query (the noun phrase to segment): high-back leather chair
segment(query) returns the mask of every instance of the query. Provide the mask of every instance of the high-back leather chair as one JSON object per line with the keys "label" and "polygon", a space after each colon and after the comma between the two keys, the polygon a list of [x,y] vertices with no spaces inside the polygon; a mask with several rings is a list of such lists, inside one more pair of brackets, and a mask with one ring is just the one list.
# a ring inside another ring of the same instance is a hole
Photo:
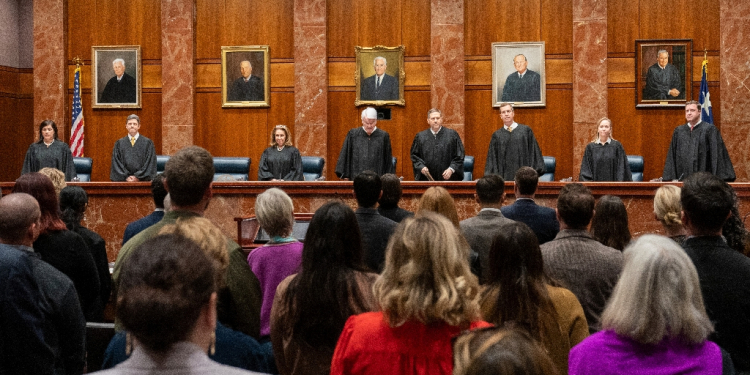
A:
{"label": "high-back leather chair", "polygon": [[539,179],[540,182],[550,182],[555,181],[556,158],[551,156],[543,156],[544,160],[545,168],[545,172]]}
{"label": "high-back leather chair", "polygon": [[93,159],[88,157],[74,157],[73,160],[78,179],[82,182],[87,182],[91,181],[91,177],[93,166]]}
{"label": "high-back leather chair", "polygon": [[307,156],[301,156],[304,181],[314,181],[320,178],[323,174],[325,163],[325,159],[321,157]]}
{"label": "high-back leather chair", "polygon": [[637,182],[642,182],[644,177],[643,173],[644,171],[644,158],[639,155],[627,155],[628,163],[631,171],[632,177],[632,181]]}
{"label": "high-back leather chair", "polygon": [[167,155],[157,155],[157,174],[160,174],[164,172],[167,161],[171,158]]}
{"label": "high-back leather chair", "polygon": [[463,181],[473,181],[474,158],[473,156],[472,156],[465,156],[464,161],[464,172]]}
{"label": "high-back leather chair", "polygon": [[247,181],[249,177],[249,172],[251,160],[249,157],[213,157],[215,173],[214,176],[214,181],[221,181],[227,179],[237,181]]}

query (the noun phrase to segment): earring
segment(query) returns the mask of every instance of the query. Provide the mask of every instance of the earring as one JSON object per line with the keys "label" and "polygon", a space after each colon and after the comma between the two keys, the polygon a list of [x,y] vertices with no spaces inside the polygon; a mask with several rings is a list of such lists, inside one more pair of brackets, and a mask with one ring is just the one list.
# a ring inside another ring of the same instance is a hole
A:
{"label": "earring", "polygon": [[125,352],[126,356],[130,356],[132,349],[133,344],[132,343],[132,337],[130,333],[128,331],[126,334],[126,343]]}
{"label": "earring", "polygon": [[209,346],[209,355],[212,355],[212,357],[215,353],[215,349],[216,339],[215,332],[212,332],[211,334],[211,338]]}

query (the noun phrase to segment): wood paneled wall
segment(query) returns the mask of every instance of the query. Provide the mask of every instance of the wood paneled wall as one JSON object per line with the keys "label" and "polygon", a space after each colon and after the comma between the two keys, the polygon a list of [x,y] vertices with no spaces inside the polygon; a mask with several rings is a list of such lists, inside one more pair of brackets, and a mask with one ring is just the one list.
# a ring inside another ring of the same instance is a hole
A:
{"label": "wood paneled wall", "polygon": [[4,119],[0,123],[0,133],[3,137],[2,146],[2,152],[0,152],[0,181],[13,181],[19,177],[28,146],[35,140],[29,126],[23,125],[33,123],[33,78],[32,69],[23,69],[0,66],[0,119]]}

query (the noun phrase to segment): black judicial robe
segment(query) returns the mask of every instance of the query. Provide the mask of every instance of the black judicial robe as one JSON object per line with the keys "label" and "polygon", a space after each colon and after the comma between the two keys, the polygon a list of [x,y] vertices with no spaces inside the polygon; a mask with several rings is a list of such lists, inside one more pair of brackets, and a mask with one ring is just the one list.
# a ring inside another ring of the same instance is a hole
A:
{"label": "black judicial robe", "polygon": [[632,176],[631,172],[625,151],[621,143],[615,140],[611,139],[609,144],[605,143],[601,144],[594,142],[589,143],[585,150],[580,170],[579,181],[632,181]]}
{"label": "black judicial robe", "polygon": [[110,177],[111,181],[125,181],[129,176],[133,175],[141,181],[151,181],[157,172],[155,148],[153,142],[140,134],[135,144],[131,147],[130,137],[126,136],[117,140],[113,148]]}
{"label": "black judicial robe", "polygon": [[37,172],[43,168],[48,167],[58,169],[65,173],[65,180],[70,181],[77,176],[72,154],[67,144],[57,139],[48,147],[42,142],[37,142],[30,145],[26,154],[21,174],[33,172]]}
{"label": "black judicial robe", "polygon": [[463,174],[464,170],[463,166],[465,154],[464,147],[459,135],[455,130],[444,127],[443,126],[435,136],[430,129],[419,132],[415,137],[411,149],[411,158],[413,165],[415,180],[420,181],[426,181],[429,179],[420,172],[426,166],[435,181],[444,181],[442,174],[449,166],[454,172],[449,180],[458,181],[463,180]]}
{"label": "black judicial robe", "polygon": [[726,181],[731,182],[737,178],[722,137],[717,128],[710,123],[700,122],[691,130],[688,124],[681,125],[674,130],[671,143],[668,151],[662,176],[664,180],[673,180],[678,179],[682,180],[694,172],[707,171]]}
{"label": "black judicial robe", "polygon": [[358,174],[366,170],[371,170],[380,175],[395,172],[392,160],[392,149],[389,134],[381,129],[376,128],[369,137],[362,127],[350,129],[345,139],[336,165],[335,172],[338,177],[352,179]]}
{"label": "black judicial robe", "polygon": [[537,141],[531,128],[523,124],[519,124],[511,133],[503,127],[493,133],[489,147],[484,174],[488,175],[492,174],[499,175],[506,181],[513,181],[517,170],[524,166],[529,166],[536,170],[540,176],[544,174],[545,168],[543,157]]}
{"label": "black judicial robe", "polygon": [[258,172],[258,181],[268,181],[274,179],[281,179],[285,181],[300,181],[304,180],[301,160],[301,156],[297,148],[290,146],[286,146],[279,152],[275,146],[271,146],[264,150],[261,157]]}
{"label": "black judicial robe", "polygon": [[243,76],[235,80],[229,92],[228,97],[229,101],[264,101],[264,89],[262,80],[259,77],[251,75],[246,82]]}
{"label": "black judicial robe", "polygon": [[136,79],[126,73],[124,73],[120,81],[117,80],[117,76],[112,77],[107,83],[101,95],[100,103],[137,103],[136,92]]}
{"label": "black judicial robe", "polygon": [[[650,100],[670,100],[685,99],[685,93],[683,87],[682,80],[678,71],[674,65],[668,63],[663,70],[657,63],[649,68],[647,72],[646,85],[643,90],[643,99]],[[680,93],[676,98],[668,94],[671,89],[677,89]]]}

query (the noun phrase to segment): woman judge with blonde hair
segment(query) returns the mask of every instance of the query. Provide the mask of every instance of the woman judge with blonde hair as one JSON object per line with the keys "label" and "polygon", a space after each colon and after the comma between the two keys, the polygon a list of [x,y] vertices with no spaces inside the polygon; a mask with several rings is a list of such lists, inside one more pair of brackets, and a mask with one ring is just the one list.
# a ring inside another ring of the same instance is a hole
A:
{"label": "woman judge with blonde hair", "polygon": [[598,121],[596,138],[586,146],[580,169],[579,181],[632,181],[632,176],[625,151],[621,143],[611,137],[612,133],[612,121],[605,117]]}
{"label": "woman judge with blonde hair", "polygon": [[269,147],[262,153],[258,169],[258,181],[300,181],[304,180],[301,159],[300,151],[292,145],[291,136],[286,125],[276,125],[272,131],[270,139]]}
{"label": "woman judge with blonde hair", "polygon": [[382,312],[365,313],[349,318],[337,343],[331,366],[331,374],[451,374],[453,366],[452,359],[451,338],[463,330],[490,326],[479,319],[479,308],[477,302],[479,289],[476,277],[471,274],[467,260],[469,250],[465,243],[459,240],[458,230],[444,217],[431,212],[424,212],[414,218],[407,218],[399,224],[388,245],[384,271],[375,283],[374,291]]}

